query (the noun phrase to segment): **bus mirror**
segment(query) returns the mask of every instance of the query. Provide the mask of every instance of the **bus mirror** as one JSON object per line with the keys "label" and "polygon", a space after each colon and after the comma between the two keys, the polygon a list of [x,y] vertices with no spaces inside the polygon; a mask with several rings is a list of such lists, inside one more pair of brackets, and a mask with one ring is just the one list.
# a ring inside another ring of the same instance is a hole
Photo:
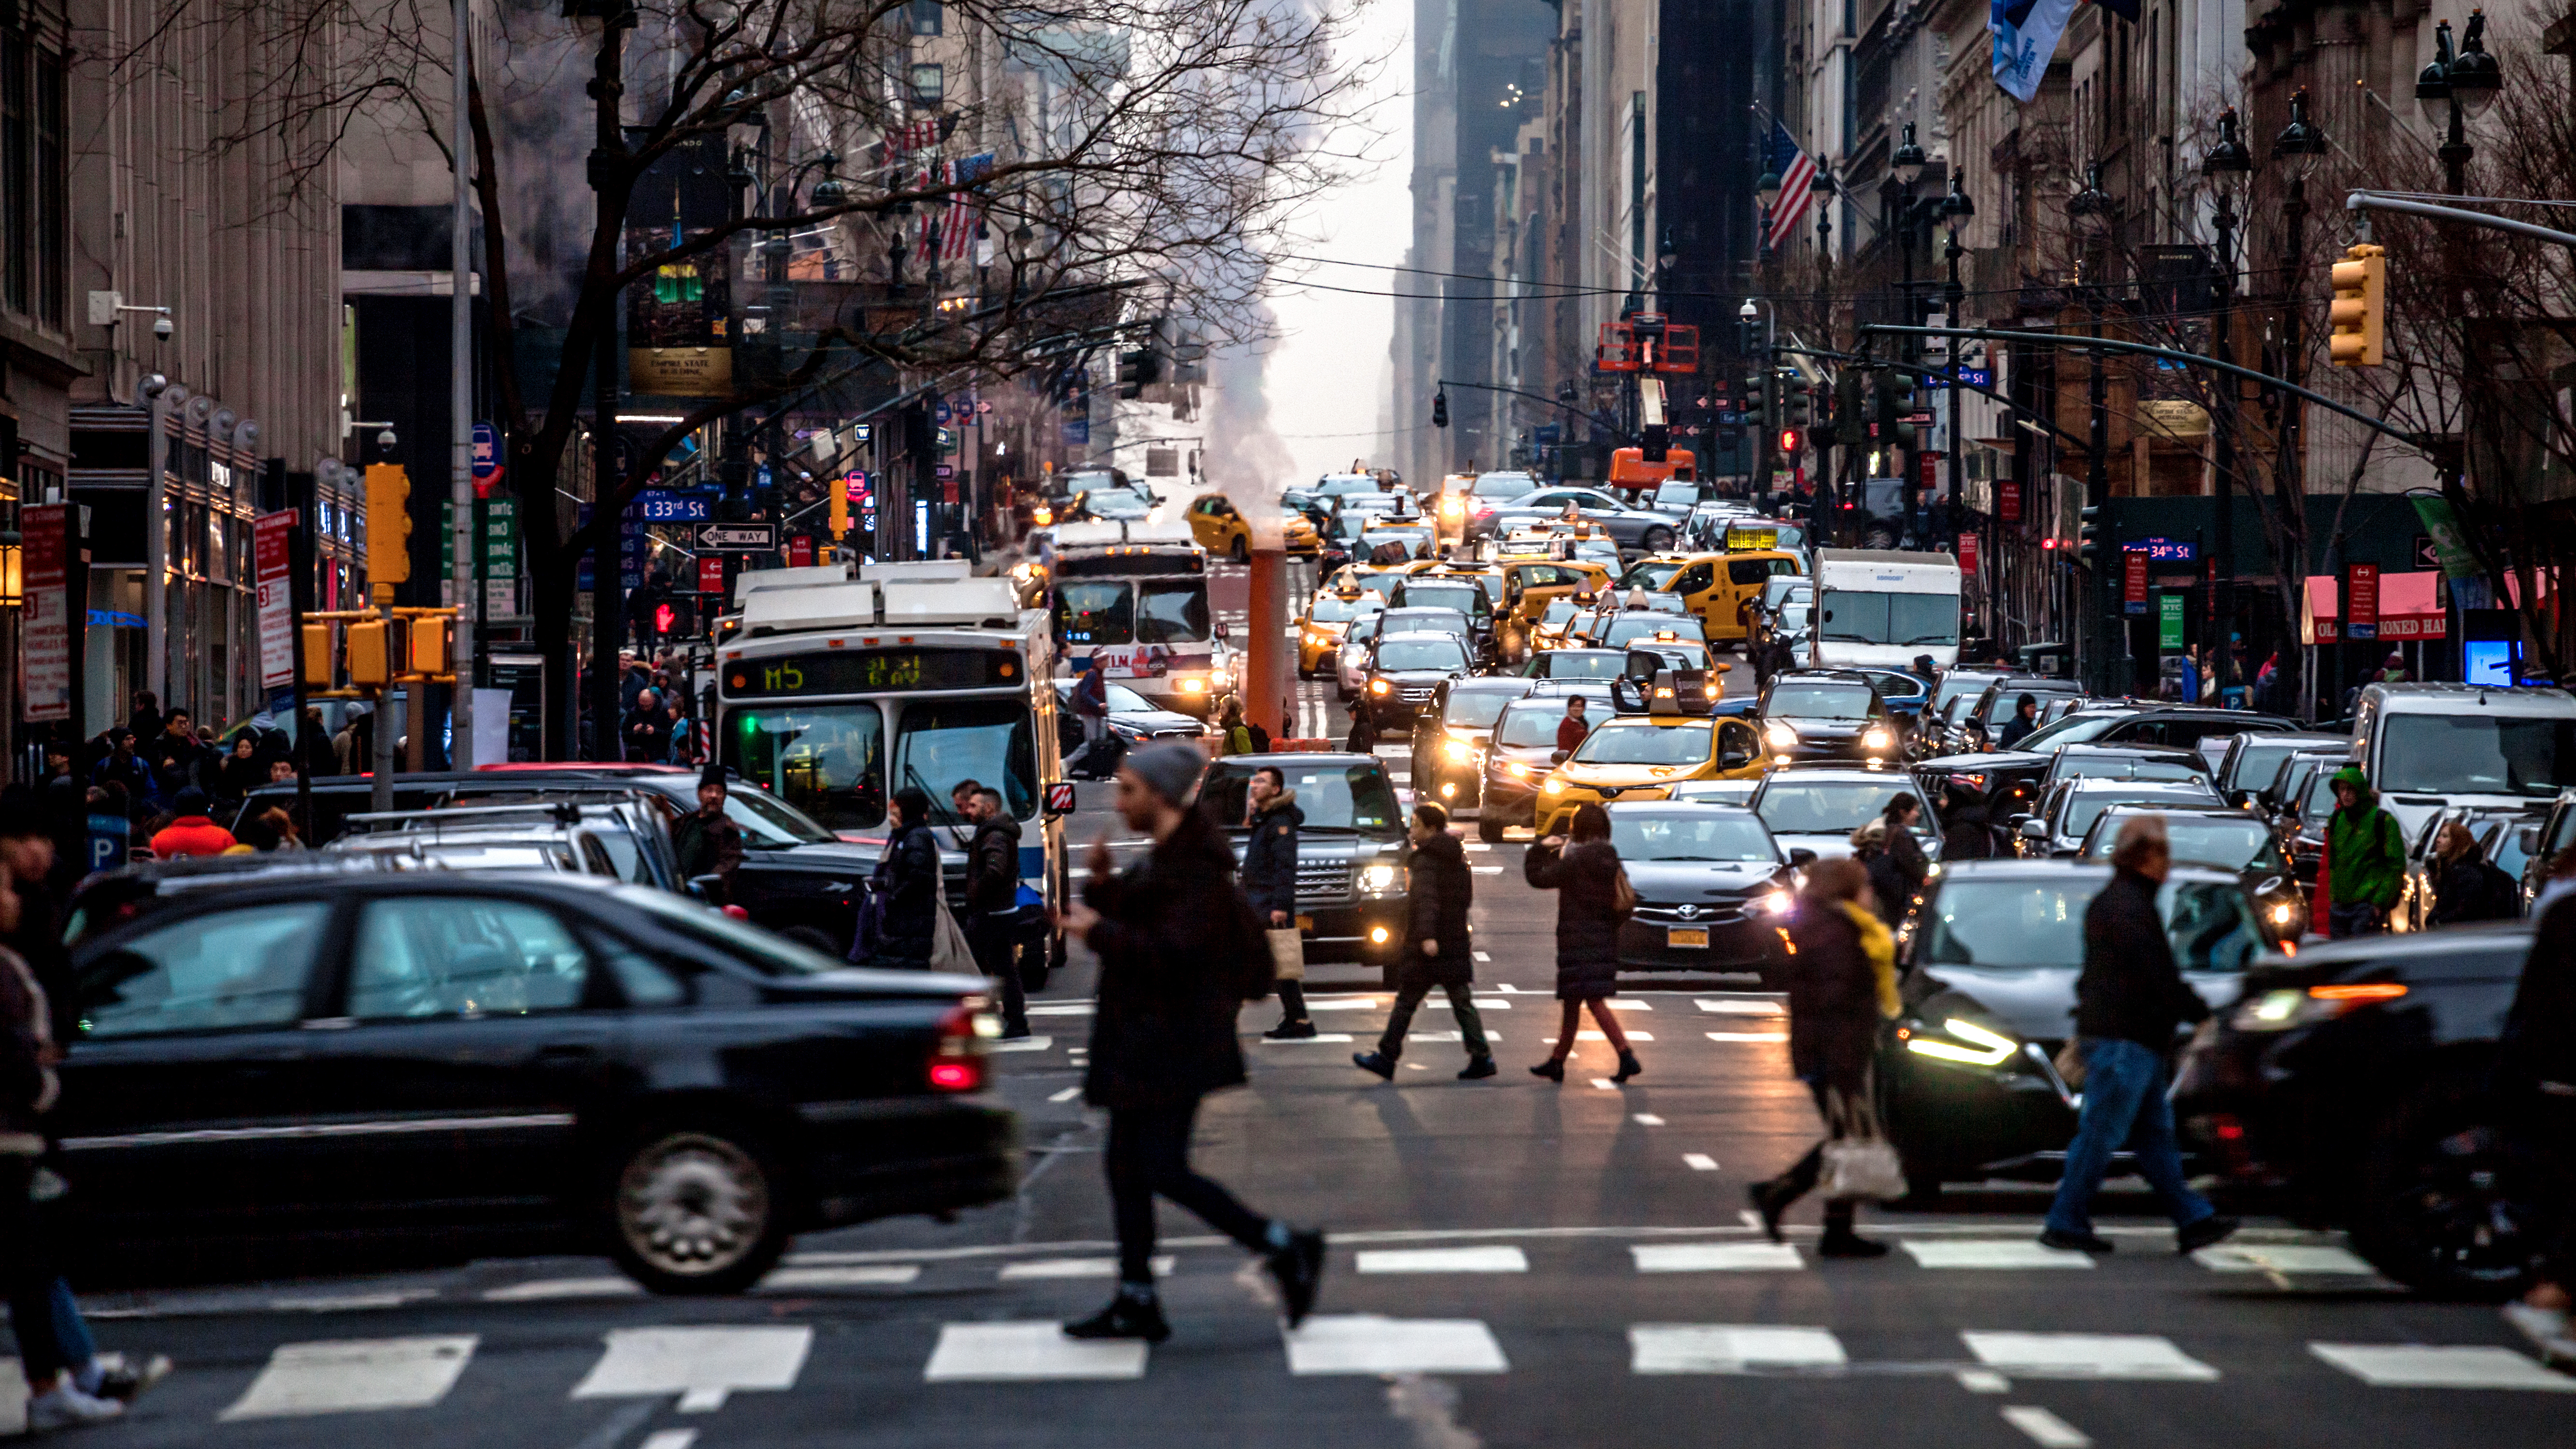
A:
{"label": "bus mirror", "polygon": [[1045,787],[1044,809],[1047,816],[1053,818],[1071,814],[1075,808],[1075,785],[1068,782],[1050,782]]}

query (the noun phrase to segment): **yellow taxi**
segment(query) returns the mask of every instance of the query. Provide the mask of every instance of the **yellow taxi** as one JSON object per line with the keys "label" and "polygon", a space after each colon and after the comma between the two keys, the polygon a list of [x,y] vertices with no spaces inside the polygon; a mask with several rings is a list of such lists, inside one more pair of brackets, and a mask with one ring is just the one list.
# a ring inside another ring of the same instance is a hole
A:
{"label": "yellow taxi", "polygon": [[1755,729],[1743,719],[1682,712],[1673,698],[1670,671],[1657,682],[1653,712],[1617,715],[1597,726],[1565,760],[1556,765],[1541,784],[1534,813],[1540,838],[1567,830],[1574,810],[1585,803],[1667,799],[1673,786],[1689,780],[1761,778],[1767,767]]}
{"label": "yellow taxi", "polygon": [[1505,659],[1524,660],[1533,649],[1535,628],[1553,601],[1580,594],[1597,594],[1610,584],[1610,570],[1598,563],[1572,559],[1505,558],[1497,566],[1503,576],[1503,600],[1497,608],[1496,632]]}
{"label": "yellow taxi", "polygon": [[1296,623],[1298,657],[1297,670],[1299,679],[1315,679],[1335,661],[1351,622],[1386,608],[1385,596],[1353,587],[1346,590],[1318,590]]}
{"label": "yellow taxi", "polygon": [[[1250,527],[1248,520],[1223,494],[1205,494],[1192,502],[1185,515],[1196,541],[1211,553],[1242,561],[1248,556]],[[1285,549],[1288,554],[1311,557],[1320,553],[1320,536],[1314,526],[1300,511],[1282,510],[1281,529]]]}

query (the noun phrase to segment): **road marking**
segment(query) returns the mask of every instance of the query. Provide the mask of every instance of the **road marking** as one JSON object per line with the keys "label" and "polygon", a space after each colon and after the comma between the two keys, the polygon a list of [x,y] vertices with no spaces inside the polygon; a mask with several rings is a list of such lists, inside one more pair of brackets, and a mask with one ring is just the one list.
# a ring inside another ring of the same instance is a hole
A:
{"label": "road marking", "polygon": [[1287,1039],[1267,1038],[1256,1038],[1272,1046],[1289,1046],[1351,1043],[1355,1038],[1349,1033],[1322,1032],[1311,1037]]}
{"label": "road marking", "polygon": [[[1596,1029],[1580,1028],[1575,1039],[1579,1042],[1594,1041],[1606,1041],[1606,1037]],[[1627,1040],[1634,1042],[1650,1042],[1654,1040],[1653,1034],[1641,1031],[1629,1030],[1622,1033]],[[1559,1038],[1552,1036],[1542,1039],[1547,1043],[1554,1044]]]}
{"label": "road marking", "polygon": [[1728,1272],[1798,1270],[1805,1266],[1794,1245],[1761,1242],[1652,1245],[1632,1245],[1630,1249],[1637,1273]]}
{"label": "road marking", "polygon": [[243,1394],[217,1416],[224,1421],[431,1406],[441,1401],[456,1383],[479,1343],[475,1334],[296,1343],[279,1346]]}
{"label": "road marking", "polygon": [[758,1286],[765,1291],[786,1291],[865,1286],[900,1286],[910,1284],[920,1276],[921,1268],[917,1263],[813,1267],[790,1267],[773,1270]]}
{"label": "road marking", "polygon": [[1471,872],[1479,874],[1502,874],[1505,868],[1498,865],[1488,866],[1482,865],[1470,866]]}
{"label": "road marking", "polygon": [[1786,1042],[1789,1038],[1787,1033],[1708,1032],[1704,1035],[1710,1040],[1720,1042]]}
{"label": "road marking", "polygon": [[1479,963],[1490,963],[1492,959],[1489,953],[1482,951],[1473,951],[1472,955],[1474,960]]}
{"label": "road marking", "polygon": [[1642,1125],[1655,1126],[1665,1125],[1665,1119],[1659,1115],[1650,1113],[1638,1113],[1632,1115],[1632,1120]]}
{"label": "road marking", "polygon": [[1700,1153],[1684,1153],[1681,1158],[1687,1166],[1696,1171],[1718,1171],[1719,1164],[1712,1156]]}
{"label": "road marking", "polygon": [[2087,1449],[2093,1442],[2088,1436],[2047,1409],[2035,1406],[2008,1406],[2002,1410],[2002,1418],[2045,1449]]}
{"label": "road marking", "polygon": [[988,1050],[995,1053],[1012,1052],[1035,1052],[1048,1050],[1054,1042],[1051,1036],[1032,1036],[1024,1038],[988,1042]]}
{"label": "road marking", "polygon": [[572,1392],[572,1398],[679,1396],[678,1408],[685,1412],[706,1412],[721,1408],[730,1393],[741,1390],[785,1390],[793,1387],[811,1350],[813,1331],[810,1327],[764,1326],[720,1327],[662,1327],[615,1330],[606,1335],[606,1351]]}
{"label": "road marking", "polygon": [[922,1371],[926,1382],[1137,1379],[1145,1373],[1149,1346],[1138,1340],[1085,1341],[1066,1337],[1059,1322],[1051,1321],[943,1324],[936,1347]]}
{"label": "road marking", "polygon": [[1604,1077],[1596,1077],[1591,1079],[1591,1084],[1595,1089],[1618,1091],[1620,1084]]}
{"label": "road marking", "polygon": [[1473,1319],[1399,1319],[1370,1314],[1312,1316],[1301,1327],[1283,1333],[1292,1375],[1464,1374],[1509,1372],[1509,1363],[1487,1324]]}
{"label": "road marking", "polygon": [[1027,1014],[1034,1016],[1087,1016],[1093,1014],[1095,1007],[1093,1002],[1031,1003],[1027,1008]]}
{"label": "road marking", "polygon": [[2199,1249],[2191,1256],[2205,1268],[2219,1272],[2267,1272],[2288,1275],[2375,1275],[2374,1268],[2344,1248],[2331,1245],[2264,1245],[2242,1246],[2229,1244]]}
{"label": "road marking", "polygon": [[1356,1254],[1356,1270],[1362,1274],[1427,1273],[1517,1273],[1529,1271],[1526,1256],[1520,1248],[1509,1246],[1373,1250]]}
{"label": "road marking", "polygon": [[1083,1088],[1077,1086],[1062,1089],[1049,1095],[1047,1100],[1052,1103],[1065,1103],[1073,1101],[1082,1095]]}
{"label": "road marking", "polygon": [[2576,1377],[2555,1372],[2522,1354],[2502,1347],[2309,1343],[2311,1354],[2372,1386],[2387,1387],[2468,1388],[2576,1392]]}
{"label": "road marking", "polygon": [[1900,1245],[1925,1269],[2017,1269],[2040,1268],[2092,1269],[2095,1265],[2091,1257],[2081,1251],[2047,1248],[2032,1240],[1973,1239],[1945,1241],[1905,1241]]}
{"label": "road marking", "polygon": [[[1407,1040],[1414,1042],[1445,1043],[1463,1042],[1464,1033],[1458,1030],[1428,1031],[1415,1030],[1408,1033]],[[1489,1029],[1484,1034],[1487,1041],[1498,1042],[1504,1039],[1503,1034]]]}
{"label": "road marking", "polygon": [[1391,999],[1372,996],[1355,998],[1308,998],[1306,1005],[1310,1012],[1345,1010],[1373,1010],[1389,1004]]}
{"label": "road marking", "polygon": [[1643,1324],[1628,1328],[1633,1374],[1730,1374],[1767,1370],[1839,1370],[1849,1361],[1833,1332],[1820,1328],[1749,1325]]}
{"label": "road marking", "polygon": [[436,1290],[414,1289],[331,1296],[295,1297],[270,1299],[266,1306],[272,1311],[285,1312],[323,1313],[398,1308],[414,1302],[436,1297]]}
{"label": "road marking", "polygon": [[642,1441],[638,1449],[691,1449],[698,1435],[697,1429],[666,1429],[653,1432]]}
{"label": "road marking", "polygon": [[1959,1369],[1954,1376],[1961,1388],[1971,1393],[1996,1394],[2009,1392],[2011,1385],[2008,1377],[1990,1370],[1976,1369]]}
{"label": "road marking", "polygon": [[1760,999],[1699,998],[1694,1002],[1701,1011],[1714,1014],[1730,1014],[1776,1016],[1785,1014],[1785,1006],[1775,1001]]}
{"label": "road marking", "polygon": [[[1005,1265],[998,1274],[998,1281],[1015,1281],[1037,1279],[1097,1279],[1115,1277],[1119,1261],[1111,1257],[1085,1257],[1032,1260]],[[1156,1277],[1169,1276],[1176,1263],[1175,1255],[1156,1255],[1150,1259],[1151,1270]]]}
{"label": "road marking", "polygon": [[481,1295],[486,1302],[529,1302],[568,1299],[639,1296],[642,1292],[641,1286],[628,1278],[603,1276],[529,1281],[490,1290]]}
{"label": "road marking", "polygon": [[1489,852],[1494,848],[1490,843],[1476,842],[1469,842],[1464,845],[1463,849],[1468,853],[1478,853]]}
{"label": "road marking", "polygon": [[1965,1331],[1960,1336],[1973,1355],[1986,1366],[2019,1377],[2086,1378],[2215,1381],[2220,1377],[2218,1370],[2185,1354],[2168,1339],[2159,1336]]}
{"label": "road marking", "polygon": [[1655,1009],[1651,1003],[1639,1000],[1622,998],[1608,998],[1605,1004],[1613,1010],[1627,1011],[1650,1012]]}

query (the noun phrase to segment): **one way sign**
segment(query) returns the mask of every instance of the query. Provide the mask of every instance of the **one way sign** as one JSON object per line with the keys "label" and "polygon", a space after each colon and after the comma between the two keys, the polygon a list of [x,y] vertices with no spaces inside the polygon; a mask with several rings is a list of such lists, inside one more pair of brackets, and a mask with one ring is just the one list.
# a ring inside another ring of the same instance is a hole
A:
{"label": "one way sign", "polygon": [[732,551],[769,551],[776,547],[774,526],[770,524],[710,524],[701,525],[695,532],[696,545],[703,550]]}

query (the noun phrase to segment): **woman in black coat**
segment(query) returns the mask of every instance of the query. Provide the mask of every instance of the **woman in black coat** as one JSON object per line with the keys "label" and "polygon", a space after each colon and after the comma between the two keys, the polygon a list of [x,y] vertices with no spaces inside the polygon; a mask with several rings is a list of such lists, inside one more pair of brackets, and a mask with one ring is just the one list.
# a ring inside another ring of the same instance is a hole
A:
{"label": "woman in black coat", "polygon": [[1434,987],[1446,992],[1469,1060],[1458,1079],[1473,1080],[1494,1076],[1496,1069],[1472,993],[1473,953],[1468,916],[1473,896],[1472,875],[1459,840],[1448,833],[1449,816],[1439,804],[1427,802],[1416,805],[1408,833],[1413,846],[1408,923],[1396,979],[1398,994],[1376,1051],[1353,1054],[1354,1064],[1384,1079],[1392,1079],[1406,1032],[1420,1004]]}
{"label": "woman in black coat", "polygon": [[[1807,1085],[1827,1123],[1828,1141],[1843,1138],[1852,1125],[1851,1112],[1868,1110],[1870,1068],[1880,1024],[1901,1009],[1893,972],[1893,937],[1875,911],[1869,870],[1853,858],[1822,860],[1811,867],[1788,931],[1793,949],[1776,973],[1789,998],[1792,1071]],[[1778,1222],[1788,1207],[1815,1186],[1821,1174],[1825,1142],[1820,1142],[1779,1178],[1748,1184],[1748,1193],[1773,1243],[1782,1241]],[[1827,1201],[1820,1254],[1831,1257],[1875,1257],[1887,1252],[1886,1244],[1861,1239],[1853,1232],[1854,1203],[1846,1198]]]}
{"label": "woman in black coat", "polygon": [[1529,1069],[1534,1074],[1560,1083],[1586,1005],[1604,1036],[1618,1053],[1619,1069],[1612,1079],[1623,1083],[1643,1070],[1606,1000],[1617,992],[1618,934],[1625,915],[1617,904],[1622,867],[1610,838],[1609,816],[1597,803],[1577,808],[1567,836],[1551,836],[1532,844],[1525,858],[1525,880],[1535,888],[1560,890],[1557,928],[1557,995],[1562,1005],[1560,1033],[1551,1059]]}
{"label": "woman in black coat", "polygon": [[880,934],[869,957],[871,964],[894,967],[926,968],[934,949],[937,895],[941,887],[940,856],[929,821],[930,803],[925,792],[908,786],[892,795],[891,831],[875,875],[874,886],[882,905]]}

